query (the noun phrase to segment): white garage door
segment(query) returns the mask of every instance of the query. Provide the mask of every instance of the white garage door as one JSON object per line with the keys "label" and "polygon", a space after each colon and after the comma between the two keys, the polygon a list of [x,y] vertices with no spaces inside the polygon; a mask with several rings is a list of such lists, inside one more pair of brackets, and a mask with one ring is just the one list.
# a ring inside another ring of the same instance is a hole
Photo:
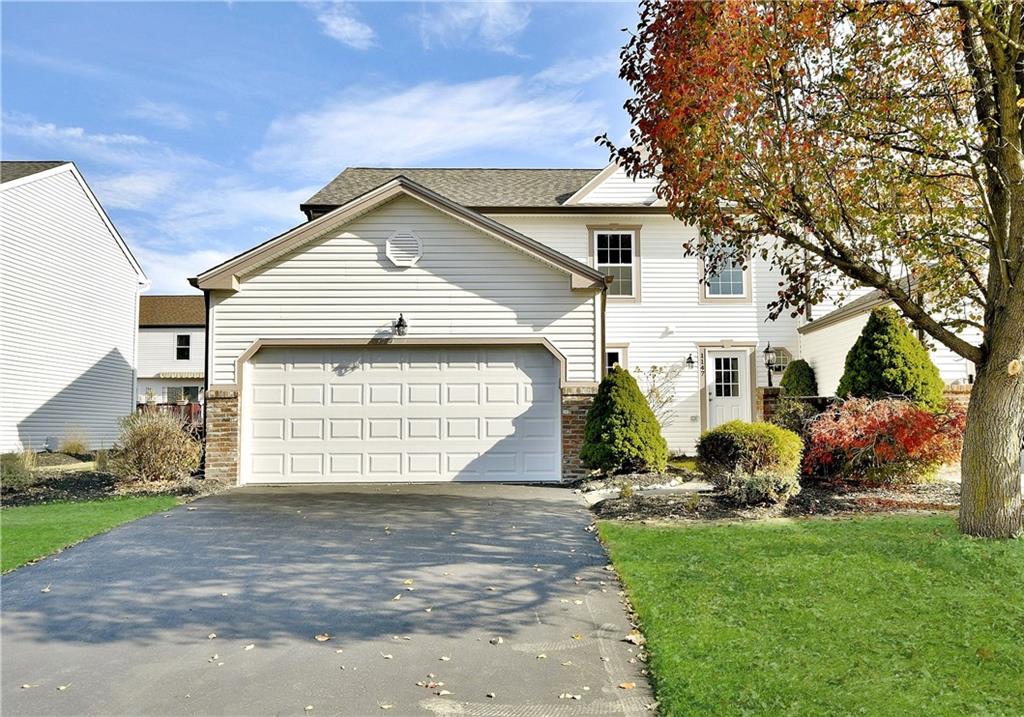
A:
{"label": "white garage door", "polygon": [[261,348],[246,368],[242,452],[242,482],[250,483],[486,481],[556,481],[560,479],[559,364],[545,348],[511,346],[471,348],[399,347],[321,348]]}

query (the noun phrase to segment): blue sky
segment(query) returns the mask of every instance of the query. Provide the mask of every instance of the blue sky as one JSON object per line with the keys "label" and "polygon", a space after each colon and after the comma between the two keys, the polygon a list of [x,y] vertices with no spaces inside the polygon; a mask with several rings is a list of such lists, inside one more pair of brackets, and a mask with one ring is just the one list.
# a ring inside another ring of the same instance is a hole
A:
{"label": "blue sky", "polygon": [[636,17],[633,3],[149,3],[2,3],[2,154],[4,159],[63,159],[75,161],[147,271],[155,293],[188,293],[185,278],[303,220],[297,206],[346,166],[604,166],[608,156],[592,139],[603,131],[622,140],[629,125],[622,106],[629,90],[617,77],[617,53]]}

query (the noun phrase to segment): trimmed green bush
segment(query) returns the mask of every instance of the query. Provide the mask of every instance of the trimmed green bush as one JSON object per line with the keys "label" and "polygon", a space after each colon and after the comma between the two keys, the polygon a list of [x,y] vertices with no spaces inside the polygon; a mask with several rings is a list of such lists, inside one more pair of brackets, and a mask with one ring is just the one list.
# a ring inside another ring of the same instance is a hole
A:
{"label": "trimmed green bush", "polygon": [[803,358],[792,361],[788,364],[779,385],[787,396],[817,396],[818,392],[815,373],[812,367]]}
{"label": "trimmed green bush", "polygon": [[837,390],[838,397],[864,397],[878,399],[898,395],[907,397],[919,405],[930,410],[940,410],[944,405],[944,383],[926,348],[917,338],[897,311],[888,306],[873,310],[860,336],[846,357],[845,370]]}
{"label": "trimmed green bush", "polygon": [[587,414],[580,456],[586,466],[608,472],[663,471],[667,465],[668,451],[658,421],[631,374],[620,366],[614,366],[601,382],[593,404]]}
{"label": "trimmed green bush", "polygon": [[705,432],[698,443],[698,458],[702,474],[717,488],[738,502],[744,504],[784,502],[799,492],[799,472],[803,447],[800,437],[794,432],[769,423],[748,423],[741,421],[732,421]]}

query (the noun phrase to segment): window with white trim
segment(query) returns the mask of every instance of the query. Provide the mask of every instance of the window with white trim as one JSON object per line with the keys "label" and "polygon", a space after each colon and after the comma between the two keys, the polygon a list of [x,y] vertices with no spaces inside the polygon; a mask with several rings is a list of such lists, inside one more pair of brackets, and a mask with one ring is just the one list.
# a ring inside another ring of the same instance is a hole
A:
{"label": "window with white trim", "polygon": [[792,355],[789,350],[783,347],[773,347],[775,354],[774,362],[772,367],[773,373],[784,373],[788,365],[792,359]]}
{"label": "window with white trim", "polygon": [[741,298],[746,296],[746,285],[745,274],[742,264],[734,260],[729,259],[722,262],[717,271],[708,274],[706,284],[706,296],[710,298]]}
{"label": "window with white trim", "polygon": [[634,278],[636,239],[635,230],[599,230],[594,232],[596,268],[606,275],[612,276],[613,280],[608,289],[608,295],[612,297],[635,297]]}
{"label": "window with white trim", "polygon": [[176,336],[176,360],[190,360],[190,340],[191,338],[189,334],[180,334]]}
{"label": "window with white trim", "polygon": [[626,349],[623,347],[616,347],[614,348],[607,348],[605,356],[605,371],[609,372],[613,367],[617,365],[624,369],[627,368]]}

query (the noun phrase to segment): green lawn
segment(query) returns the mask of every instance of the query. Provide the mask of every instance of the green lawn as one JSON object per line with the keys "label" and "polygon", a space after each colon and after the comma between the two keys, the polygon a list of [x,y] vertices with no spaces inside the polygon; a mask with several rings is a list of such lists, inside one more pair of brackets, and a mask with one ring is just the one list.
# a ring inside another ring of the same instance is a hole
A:
{"label": "green lawn", "polygon": [[922,516],[666,527],[650,527],[607,522],[599,530],[625,583],[648,640],[650,664],[663,715],[710,714],[1023,715],[1024,707],[1024,541],[986,542],[959,537],[951,517]]}
{"label": "green lawn", "polygon": [[174,506],[178,500],[173,496],[154,496],[150,497],[129,497],[71,503],[59,503],[7,508],[0,510],[0,570],[6,571],[119,525]]}

